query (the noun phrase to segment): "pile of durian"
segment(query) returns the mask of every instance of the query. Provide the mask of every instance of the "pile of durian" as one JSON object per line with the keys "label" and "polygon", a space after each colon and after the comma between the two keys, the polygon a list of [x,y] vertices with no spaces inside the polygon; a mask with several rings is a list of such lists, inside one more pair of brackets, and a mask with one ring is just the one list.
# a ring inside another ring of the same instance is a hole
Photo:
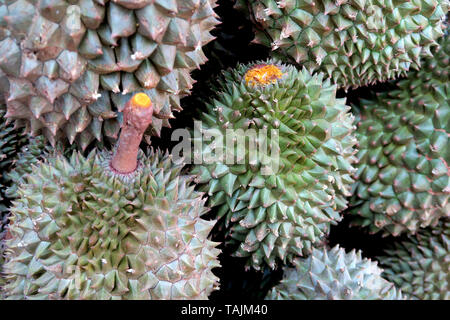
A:
{"label": "pile of durian", "polygon": [[[4,0],[0,0],[0,299],[96,299],[219,299],[234,290],[271,300],[357,299],[362,300],[450,300],[450,37],[447,30],[448,0]],[[360,233],[378,246],[372,253],[354,241],[347,248],[332,234],[342,226]],[[188,144],[201,147],[185,149],[180,159],[172,134],[180,128],[192,134]],[[217,143],[232,130],[243,145]],[[255,158],[250,147],[269,149],[270,154]],[[246,59],[239,55],[239,44],[246,41]],[[205,133],[214,135],[214,139],[201,140]]]}

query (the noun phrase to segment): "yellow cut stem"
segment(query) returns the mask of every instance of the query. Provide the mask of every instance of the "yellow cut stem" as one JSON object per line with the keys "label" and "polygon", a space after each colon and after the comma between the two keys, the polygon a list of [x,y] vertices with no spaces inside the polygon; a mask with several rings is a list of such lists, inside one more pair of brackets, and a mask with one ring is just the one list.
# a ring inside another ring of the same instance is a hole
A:
{"label": "yellow cut stem", "polygon": [[260,65],[256,65],[249,69],[246,73],[244,78],[247,84],[256,85],[266,85],[274,83],[281,78],[283,74],[280,68],[274,65],[270,64],[264,64]]}

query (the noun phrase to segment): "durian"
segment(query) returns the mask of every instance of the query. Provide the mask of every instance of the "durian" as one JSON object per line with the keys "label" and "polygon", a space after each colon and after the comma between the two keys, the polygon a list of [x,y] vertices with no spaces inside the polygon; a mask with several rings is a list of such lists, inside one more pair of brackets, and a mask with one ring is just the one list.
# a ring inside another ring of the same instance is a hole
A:
{"label": "durian", "polygon": [[448,0],[369,0],[365,1],[353,0],[323,0],[319,1],[303,0],[238,0],[238,7],[243,8],[256,24],[254,42],[271,47],[275,56],[304,66],[311,71],[319,70],[330,76],[333,82],[344,88],[363,86],[405,75],[409,69],[420,69],[420,57],[431,56],[430,48],[436,44],[436,39],[443,35],[444,21],[449,5]]}
{"label": "durian", "polygon": [[382,267],[384,268],[383,276],[400,288],[404,294],[414,299],[427,300],[450,300],[450,222],[447,220],[439,223],[437,227],[420,230],[415,236],[410,236],[409,240],[404,241],[397,243],[390,249],[386,251],[386,255],[378,258]]}
{"label": "durian", "polygon": [[29,142],[23,146],[14,161],[14,167],[8,172],[4,174],[5,178],[11,185],[5,192],[5,196],[11,199],[18,198],[17,190],[20,183],[24,181],[24,177],[28,174],[32,172],[32,166],[36,164],[50,154],[51,148],[46,144],[43,136],[38,136],[33,138],[29,138]]}
{"label": "durian", "polygon": [[355,175],[357,181],[354,187],[351,212],[355,214],[354,225],[367,226],[372,233],[380,231],[384,234],[416,233],[419,228],[436,225],[439,219],[450,215],[450,172],[448,166],[450,159],[450,149],[448,145],[448,136],[450,132],[450,79],[449,75],[450,39],[446,37],[440,41],[440,49],[434,51],[434,57],[423,60],[421,71],[410,73],[407,79],[399,81],[397,89],[379,94],[374,101],[361,100],[362,106],[358,121],[357,137],[359,145],[357,171]]}
{"label": "durian", "polygon": [[271,300],[403,300],[402,292],[396,288],[393,284],[381,277],[382,269],[378,267],[377,263],[362,257],[361,252],[353,250],[348,253],[342,248],[336,246],[331,249],[313,249],[312,255],[305,259],[299,258],[295,258],[293,267],[284,266],[284,273],[282,281],[269,292],[266,299]]}
{"label": "durian", "polygon": [[4,232],[4,225],[7,219],[6,215],[7,211],[4,201],[6,191],[9,180],[6,177],[7,173],[11,168],[17,156],[17,149],[20,149],[25,142],[25,137],[20,130],[16,130],[12,124],[7,124],[4,117],[5,113],[4,105],[0,105],[0,240],[2,235]]}
{"label": "durian", "polygon": [[26,175],[32,173],[33,167],[46,158],[50,156],[55,156],[58,154],[62,154],[69,157],[75,149],[74,145],[70,146],[64,146],[64,144],[59,143],[54,147],[48,144],[44,136],[41,135],[36,137],[28,137],[28,142],[24,145],[22,147],[13,162],[13,168],[4,174],[5,179],[9,185],[5,192],[5,196],[10,199],[14,199],[18,197],[18,193],[17,193],[19,185],[25,181],[24,179]]}
{"label": "durian", "polygon": [[[5,99],[7,103],[7,117],[15,120],[17,125],[26,127],[26,131],[34,135],[42,133],[53,143],[64,135],[72,142],[76,140],[83,148],[92,141],[92,135],[102,139],[102,135],[111,136],[120,128],[116,115],[108,104],[104,103],[102,110],[97,104],[93,104],[99,97],[99,75],[87,69],[87,61],[76,50],[86,30],[80,16],[80,7],[76,5],[68,6],[65,0],[56,1],[46,0],[35,1],[17,0],[10,1],[0,0],[0,68],[7,77],[8,83]],[[59,14],[59,22],[55,23],[46,18],[51,14]]]}
{"label": "durian", "polygon": [[[6,119],[4,118],[5,110],[5,106],[0,103],[0,274],[2,269],[3,261],[3,256],[4,246],[3,242],[6,232],[6,227],[8,219],[8,212],[5,193],[7,193],[7,187],[10,183],[6,176],[8,171],[11,169],[13,163],[17,157],[17,151],[25,142],[25,137],[21,131],[22,130],[16,130],[12,124],[6,123]],[[3,280],[0,275],[0,286],[2,286]],[[0,289],[0,299],[3,297]]]}
{"label": "durian", "polygon": [[[124,124],[118,146],[113,155],[106,151],[92,151],[87,158],[74,152],[69,160],[62,155],[50,157],[33,168],[33,173],[26,176],[26,182],[20,185],[18,192],[21,197],[14,202],[8,238],[6,242],[6,260],[3,271],[7,284],[3,287],[7,299],[206,299],[211,291],[217,288],[217,279],[210,270],[219,265],[217,244],[207,239],[214,222],[199,218],[207,209],[203,195],[193,189],[192,176],[181,175],[182,161],[175,162],[169,154],[151,150],[146,154],[139,150],[139,143],[152,117],[152,108],[150,100],[144,93],[138,93],[124,109]],[[134,170],[128,171],[123,168],[130,164]]]}
{"label": "durian", "polygon": [[[46,142],[44,136],[38,136],[36,137],[28,137],[28,142],[23,141],[21,144],[16,144],[16,152],[19,148],[21,150],[14,157],[10,164],[10,168],[2,173],[2,180],[7,187],[3,191],[5,200],[9,203],[18,197],[18,186],[25,181],[25,175],[32,173],[33,168],[36,164],[52,154],[56,154],[56,152],[63,153],[68,155],[70,150],[73,150],[73,147],[65,149],[59,143],[55,149],[51,148]],[[4,215],[1,221],[0,246],[0,275],[2,270],[3,258],[4,236],[7,230],[9,210],[4,206]],[[26,140],[26,135],[22,135],[20,140]],[[0,276],[0,287],[3,279]],[[21,149],[19,145],[23,145]]]}
{"label": "durian", "polygon": [[209,32],[219,23],[213,10],[217,0],[179,0],[175,1],[157,0],[119,0],[115,1],[101,0],[40,0],[36,1],[18,0],[7,1],[0,0],[0,68],[9,78],[8,105],[8,117],[16,120],[34,135],[42,132],[54,144],[56,140],[66,137],[70,143],[76,142],[84,149],[96,138],[99,142],[105,137],[115,140],[119,131],[121,120],[121,108],[135,91],[145,91],[160,108],[152,122],[151,133],[159,135],[162,126],[169,126],[168,119],[173,117],[172,112],[181,110],[179,99],[188,93],[194,82],[189,73],[206,61],[201,47],[213,39]]}
{"label": "durian", "polygon": [[[220,90],[201,118],[203,132],[214,131],[228,140],[227,130],[231,129],[234,135],[231,146],[223,140],[222,154],[228,157],[213,163],[201,162],[195,166],[193,173],[197,175],[197,182],[203,184],[201,190],[209,193],[209,206],[220,206],[218,214],[229,228],[229,243],[239,245],[234,256],[248,258],[247,265],[259,270],[264,263],[274,269],[278,261],[288,262],[295,256],[309,253],[313,245],[319,245],[329,230],[330,224],[334,224],[341,219],[339,212],[346,208],[346,201],[352,181],[354,154],[353,118],[344,99],[336,99],[336,86],[331,85],[329,80],[323,82],[323,74],[312,75],[305,69],[298,71],[294,66],[287,66],[272,60],[245,65],[241,64],[235,69],[224,73],[224,79],[219,82]],[[205,156],[220,149],[214,139],[213,143],[203,142],[203,150],[194,150],[194,162],[196,152]],[[259,150],[257,157],[252,157],[250,149],[245,147],[246,142]],[[245,137],[241,143],[234,143],[240,136]],[[203,134],[196,128],[193,136]],[[255,135],[245,136],[254,129]],[[229,162],[229,154],[235,162]]]}

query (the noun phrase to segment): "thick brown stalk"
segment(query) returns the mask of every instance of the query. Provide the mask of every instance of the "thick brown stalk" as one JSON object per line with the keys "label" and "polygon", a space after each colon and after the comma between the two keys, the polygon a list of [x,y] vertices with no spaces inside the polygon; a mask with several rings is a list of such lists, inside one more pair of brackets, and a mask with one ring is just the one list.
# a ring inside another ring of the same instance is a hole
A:
{"label": "thick brown stalk", "polygon": [[150,99],[145,93],[136,93],[126,105],[123,111],[123,123],[117,148],[111,162],[111,166],[117,173],[126,174],[133,172],[137,167],[137,157],[141,140],[145,131],[152,121],[153,107]]}

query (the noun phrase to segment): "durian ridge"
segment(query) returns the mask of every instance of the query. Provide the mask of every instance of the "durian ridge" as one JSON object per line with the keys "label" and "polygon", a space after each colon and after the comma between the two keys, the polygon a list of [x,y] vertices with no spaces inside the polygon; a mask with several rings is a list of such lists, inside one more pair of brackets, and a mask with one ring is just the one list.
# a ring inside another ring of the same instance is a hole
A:
{"label": "durian ridge", "polygon": [[281,69],[277,66],[273,64],[257,64],[250,68],[245,74],[244,78],[246,83],[250,85],[262,85],[262,86],[275,83],[279,79],[283,76]]}

